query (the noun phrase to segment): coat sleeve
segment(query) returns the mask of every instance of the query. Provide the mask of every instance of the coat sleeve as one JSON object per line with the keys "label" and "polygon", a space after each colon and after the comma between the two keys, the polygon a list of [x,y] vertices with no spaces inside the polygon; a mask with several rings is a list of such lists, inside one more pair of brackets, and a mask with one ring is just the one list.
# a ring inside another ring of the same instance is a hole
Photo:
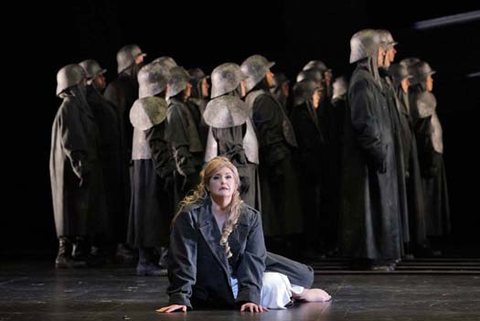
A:
{"label": "coat sleeve", "polygon": [[254,101],[253,110],[253,115],[252,119],[257,130],[257,136],[260,150],[264,162],[269,165],[274,165],[286,157],[286,155],[290,154],[290,151],[286,145],[283,129],[283,116],[279,106],[275,102],[272,98],[267,95],[261,95]]}
{"label": "coat sleeve", "polygon": [[192,286],[196,283],[197,263],[197,235],[192,218],[188,212],[182,212],[175,219],[170,237],[170,243],[168,265],[168,274],[170,283],[167,289],[169,297],[169,304],[186,305],[189,309],[193,309],[189,299],[192,295]]}
{"label": "coat sleeve", "polygon": [[167,110],[168,132],[168,138],[171,144],[171,148],[172,148],[177,170],[181,175],[186,176],[195,173],[195,167],[193,163],[193,157],[189,149],[190,144],[185,122],[182,118],[181,112],[177,106],[172,106]]}
{"label": "coat sleeve", "polygon": [[383,172],[387,169],[385,167],[386,165],[387,146],[382,141],[381,136],[380,119],[376,111],[382,106],[375,106],[375,102],[373,94],[367,81],[358,81],[351,89],[350,95],[351,117],[352,124],[356,132],[357,141],[367,157],[369,162],[375,166],[379,170]]}
{"label": "coat sleeve", "polygon": [[86,134],[82,125],[80,108],[72,102],[67,102],[61,112],[59,122],[60,120],[60,126],[62,145],[67,157],[70,161],[70,163],[75,174],[79,179],[84,179],[88,172],[88,150]]}
{"label": "coat sleeve", "polygon": [[145,131],[145,134],[147,141],[152,153],[152,158],[155,168],[156,172],[160,177],[164,178],[172,174],[175,169],[175,163],[170,147],[169,143],[165,139],[164,133],[165,131],[165,121]]}
{"label": "coat sleeve", "polygon": [[238,280],[239,289],[236,301],[237,304],[242,304],[248,302],[252,302],[256,304],[260,304],[260,300],[263,276],[265,269],[265,263],[267,254],[264,242],[264,238],[260,214],[256,213],[253,218],[252,223],[247,238],[245,251],[237,268],[236,276]]}

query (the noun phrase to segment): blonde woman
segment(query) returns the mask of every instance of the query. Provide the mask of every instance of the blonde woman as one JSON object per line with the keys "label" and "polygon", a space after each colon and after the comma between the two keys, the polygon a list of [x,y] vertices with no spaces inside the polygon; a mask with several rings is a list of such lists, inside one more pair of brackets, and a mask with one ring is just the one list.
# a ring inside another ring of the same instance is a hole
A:
{"label": "blonde woman", "polygon": [[193,195],[185,198],[178,213],[173,221],[170,243],[169,262],[168,266],[170,285],[167,290],[170,297],[169,304],[157,310],[160,314],[196,308],[238,308],[242,311],[263,312],[270,308],[283,309],[293,300],[316,301],[327,301],[332,298],[323,290],[310,288],[313,282],[313,268],[274,254],[266,253],[260,213],[242,201],[238,191],[240,183],[238,172],[235,166],[225,157],[216,157],[207,163],[201,174],[201,181]]}

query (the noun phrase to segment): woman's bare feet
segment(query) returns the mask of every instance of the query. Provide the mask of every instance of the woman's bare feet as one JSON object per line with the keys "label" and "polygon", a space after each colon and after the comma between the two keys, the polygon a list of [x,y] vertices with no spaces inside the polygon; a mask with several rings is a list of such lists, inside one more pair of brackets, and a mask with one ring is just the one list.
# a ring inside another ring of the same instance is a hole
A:
{"label": "woman's bare feet", "polygon": [[293,299],[298,300],[300,300],[308,302],[326,302],[331,300],[331,296],[326,292],[323,290],[315,288],[309,289],[305,288],[303,292],[299,294],[295,294],[293,295]]}

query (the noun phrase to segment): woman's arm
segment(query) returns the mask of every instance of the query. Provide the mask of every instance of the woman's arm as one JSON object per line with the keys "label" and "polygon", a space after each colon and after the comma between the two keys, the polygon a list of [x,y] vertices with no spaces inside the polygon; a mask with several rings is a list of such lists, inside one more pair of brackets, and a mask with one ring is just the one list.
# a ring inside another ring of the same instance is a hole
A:
{"label": "woman's arm", "polygon": [[194,223],[190,214],[186,212],[182,212],[177,217],[174,222],[170,238],[169,259],[168,267],[170,284],[166,291],[170,295],[169,305],[176,305],[185,306],[191,309],[190,298],[192,294],[192,287],[195,283],[197,270],[196,264],[197,260],[197,232],[194,227]]}
{"label": "woman's arm", "polygon": [[255,305],[259,305],[262,286],[262,282],[263,274],[265,270],[266,250],[264,242],[264,238],[261,220],[260,213],[256,212],[252,219],[250,229],[247,238],[245,251],[236,270],[236,275],[239,285],[238,295],[236,301],[238,305],[242,304],[242,310],[244,307],[245,303],[254,303]]}

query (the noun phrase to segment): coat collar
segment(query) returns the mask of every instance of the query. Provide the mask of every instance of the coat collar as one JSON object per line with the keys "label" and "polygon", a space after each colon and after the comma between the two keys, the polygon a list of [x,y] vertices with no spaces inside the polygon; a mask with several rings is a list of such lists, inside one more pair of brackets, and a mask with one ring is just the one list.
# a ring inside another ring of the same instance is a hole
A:
{"label": "coat collar", "polygon": [[205,201],[204,206],[199,207],[198,220],[198,224],[200,232],[202,236],[208,245],[214,256],[220,264],[222,268],[227,275],[230,275],[229,270],[229,265],[224,248],[220,244],[221,232],[218,227],[213,214],[212,209],[212,200],[208,197]]}

